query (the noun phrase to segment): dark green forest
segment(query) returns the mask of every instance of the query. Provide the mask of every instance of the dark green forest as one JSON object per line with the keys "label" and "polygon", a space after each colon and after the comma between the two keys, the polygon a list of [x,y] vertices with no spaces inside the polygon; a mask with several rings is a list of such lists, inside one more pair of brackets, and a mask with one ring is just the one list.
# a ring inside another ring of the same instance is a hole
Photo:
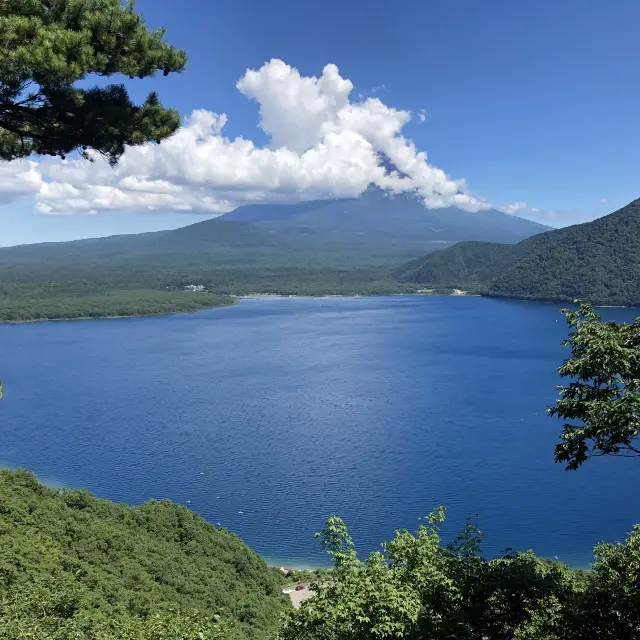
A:
{"label": "dark green forest", "polygon": [[62,293],[55,295],[30,295],[0,296],[0,322],[18,322],[48,320],[92,318],[123,317],[142,315],[155,315],[197,311],[202,309],[233,304],[234,299],[228,296],[196,292],[152,290],[134,290],[110,291],[101,294],[77,295]]}
{"label": "dark green forest", "polygon": [[[140,264],[130,269],[114,266],[105,269],[100,265],[88,265],[79,272],[72,267],[65,269],[31,269],[5,276],[0,285],[0,322],[26,321],[52,319],[150,315],[195,311],[234,303],[237,296],[254,294],[297,295],[319,296],[326,295],[380,295],[415,292],[415,286],[393,280],[387,267],[356,268],[348,266],[296,266],[292,265],[197,267],[176,269]],[[204,286],[204,292],[184,291],[187,285]]]}
{"label": "dark green forest", "polygon": [[640,200],[636,200],[620,210],[591,222],[535,235],[514,245],[478,242],[463,242],[413,261],[394,271],[395,277],[402,282],[425,286],[429,285],[462,287],[479,294],[527,299],[572,300],[579,298],[601,305],[640,305]]}

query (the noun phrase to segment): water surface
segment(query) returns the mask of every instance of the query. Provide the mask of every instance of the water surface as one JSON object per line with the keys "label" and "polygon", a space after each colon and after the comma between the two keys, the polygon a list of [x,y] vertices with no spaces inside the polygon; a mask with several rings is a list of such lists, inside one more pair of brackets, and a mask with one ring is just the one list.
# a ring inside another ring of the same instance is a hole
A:
{"label": "water surface", "polygon": [[[1,367],[6,396],[0,403],[0,461],[7,466],[29,468],[48,482],[88,488],[100,497],[137,504],[151,498],[168,498],[190,506],[212,522],[230,528],[265,557],[281,563],[318,565],[326,560],[313,536],[331,512],[344,517],[362,551],[371,551],[398,528],[416,529],[424,515],[440,504],[448,506],[448,533],[462,526],[465,517],[479,514],[488,555],[512,546],[586,566],[596,541],[619,541],[640,517],[640,460],[594,460],[574,474],[553,463],[553,447],[561,427],[544,412],[555,396],[556,368],[568,352],[559,345],[568,331],[556,305],[475,298],[401,296],[380,298],[250,299],[234,307],[178,316],[0,326]],[[608,309],[608,317],[632,320],[634,310]]]}

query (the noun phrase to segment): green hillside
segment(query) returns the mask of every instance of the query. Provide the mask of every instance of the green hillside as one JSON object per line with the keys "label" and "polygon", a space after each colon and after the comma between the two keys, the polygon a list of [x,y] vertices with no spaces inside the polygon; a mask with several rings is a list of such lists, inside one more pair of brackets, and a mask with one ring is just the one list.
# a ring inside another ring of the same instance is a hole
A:
{"label": "green hillside", "polygon": [[454,287],[477,288],[491,278],[502,269],[509,265],[513,258],[513,245],[494,243],[472,242],[461,242],[447,249],[434,252],[427,257],[423,257],[412,261],[397,269],[396,276],[399,280],[421,284],[426,283],[443,287]]}
{"label": "green hillside", "polygon": [[640,200],[636,200],[618,211],[594,221],[533,236],[515,245],[507,245],[488,243],[460,243],[404,265],[395,274],[400,281],[428,286],[454,286],[492,295],[527,299],[568,300],[582,298],[595,304],[612,305],[640,305]]}
{"label": "green hillside", "polygon": [[234,535],[217,529],[186,508],[166,501],[153,501],[135,508],[97,499],[86,491],[56,490],[43,486],[30,472],[0,470],[0,637],[6,640],[65,640],[75,638],[156,640],[269,639],[276,629],[281,611],[288,603],[282,598],[278,574]]}

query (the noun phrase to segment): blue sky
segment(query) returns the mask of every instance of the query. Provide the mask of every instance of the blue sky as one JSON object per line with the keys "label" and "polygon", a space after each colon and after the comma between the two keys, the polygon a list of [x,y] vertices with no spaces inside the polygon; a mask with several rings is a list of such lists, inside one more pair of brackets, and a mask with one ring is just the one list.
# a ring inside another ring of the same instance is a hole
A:
{"label": "blue sky", "polygon": [[[189,51],[189,64],[184,74],[127,83],[133,96],[141,101],[150,89],[157,89],[164,103],[188,117],[195,108],[227,115],[224,137],[251,139],[256,147],[270,144],[269,130],[261,127],[257,89],[244,94],[235,86],[249,68],[258,70],[271,59],[280,59],[302,75],[320,77],[326,64],[336,64],[341,78],[352,81],[351,103],[376,97],[388,108],[412,112],[412,119],[402,127],[402,136],[428,155],[428,162],[456,179],[464,179],[469,193],[493,206],[519,206],[518,213],[558,226],[583,221],[609,212],[638,197],[640,93],[637,28],[640,23],[640,3],[633,0],[587,3],[577,0],[514,2],[510,0],[446,0],[398,3],[376,0],[308,2],[240,0],[214,3],[209,0],[138,0],[138,8],[151,26],[166,26],[168,41]],[[0,206],[1,245],[170,228],[200,220],[211,211],[173,213],[170,209],[116,211],[113,204],[93,215],[37,215],[32,193]],[[271,128],[283,138],[281,122]]]}

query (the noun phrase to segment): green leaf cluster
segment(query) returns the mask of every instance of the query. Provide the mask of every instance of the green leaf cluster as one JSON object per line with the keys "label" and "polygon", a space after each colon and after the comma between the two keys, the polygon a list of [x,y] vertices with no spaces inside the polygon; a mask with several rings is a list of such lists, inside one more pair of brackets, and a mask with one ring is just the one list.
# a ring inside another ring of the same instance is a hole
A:
{"label": "green leaf cluster", "polygon": [[569,421],[564,423],[561,441],[555,448],[556,461],[566,463],[568,469],[575,470],[590,458],[608,455],[623,457],[636,457],[640,455],[638,436],[640,432],[640,318],[631,323],[604,322],[589,304],[581,303],[577,310],[562,310],[571,329],[569,338],[563,343],[571,348],[571,355],[559,369],[560,375],[571,381],[558,387],[560,395],[555,405],[549,409],[550,415]]}

